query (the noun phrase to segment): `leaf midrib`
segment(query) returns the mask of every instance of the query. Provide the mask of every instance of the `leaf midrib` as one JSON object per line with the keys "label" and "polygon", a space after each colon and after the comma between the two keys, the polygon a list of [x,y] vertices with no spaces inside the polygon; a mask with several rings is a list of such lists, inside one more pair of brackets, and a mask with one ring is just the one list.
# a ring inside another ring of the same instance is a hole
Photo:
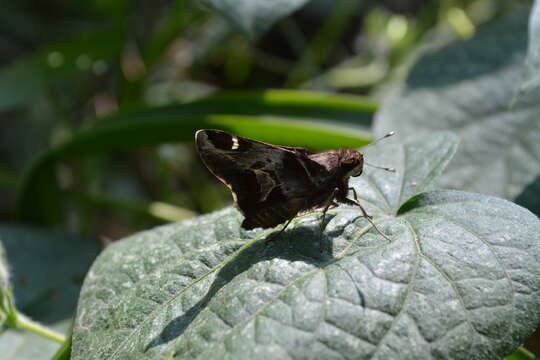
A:
{"label": "leaf midrib", "polygon": [[155,318],[156,314],[163,308],[164,308],[179,296],[189,289],[215,272],[228,263],[230,259],[236,256],[240,252],[271,232],[273,229],[261,234],[246,242],[246,244],[242,246],[224,259],[224,260],[211,269],[205,274],[195,279],[179,291],[173,296],[172,296],[166,301],[159,305],[141,322],[137,326],[137,327],[130,332],[111,355],[110,358],[114,359],[124,347],[131,338],[133,336],[142,329],[144,324]]}
{"label": "leaf midrib", "polygon": [[[510,304],[513,310],[515,308],[515,290],[511,278],[506,269],[502,261],[493,247],[488,241],[478,234],[471,230],[466,227],[461,223],[453,219],[447,217],[440,214],[436,214],[425,212],[418,211],[414,211],[410,214],[419,215],[424,215],[429,217],[433,217],[441,219],[455,225],[479,240],[483,244],[486,246],[496,261],[504,275],[509,285],[511,293]],[[510,332],[513,334],[515,323],[515,311],[512,311],[512,316]]]}

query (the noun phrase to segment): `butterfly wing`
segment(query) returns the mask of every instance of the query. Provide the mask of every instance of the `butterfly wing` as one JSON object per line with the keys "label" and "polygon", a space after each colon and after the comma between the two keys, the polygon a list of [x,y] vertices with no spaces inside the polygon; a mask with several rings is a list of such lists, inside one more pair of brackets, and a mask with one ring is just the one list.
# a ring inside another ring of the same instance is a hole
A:
{"label": "butterfly wing", "polygon": [[309,207],[309,199],[316,193],[318,188],[316,179],[327,176],[328,172],[324,167],[308,158],[310,152],[302,148],[282,147],[236,136],[220,130],[201,130],[196,133],[196,140],[198,151],[204,163],[213,174],[231,189],[236,204],[246,218],[242,226],[247,229],[258,227],[270,227],[275,226],[293,217],[299,212]]}

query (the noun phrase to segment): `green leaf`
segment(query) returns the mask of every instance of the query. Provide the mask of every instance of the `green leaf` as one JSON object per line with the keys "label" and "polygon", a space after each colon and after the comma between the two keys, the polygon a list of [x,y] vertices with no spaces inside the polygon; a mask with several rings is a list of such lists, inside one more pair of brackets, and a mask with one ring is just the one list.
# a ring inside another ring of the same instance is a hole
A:
{"label": "green leaf", "polygon": [[[10,263],[11,280],[17,309],[35,320],[56,330],[64,332],[69,328],[79,294],[82,280],[90,264],[98,252],[98,246],[96,242],[70,236],[49,232],[34,228],[4,224],[0,224],[0,242],[5,247],[6,255]],[[14,329],[10,329],[0,333],[0,348],[7,351],[6,359],[50,359],[60,345],[31,332]]]}
{"label": "green leaf", "polygon": [[540,0],[535,0],[529,18],[529,30],[528,28],[529,41],[526,62],[526,69],[524,79],[521,85],[520,91],[523,93],[531,90],[540,86]]}
{"label": "green leaf", "polygon": [[420,131],[451,130],[461,137],[460,148],[439,182],[442,187],[480,192],[515,199],[540,173],[540,89],[530,92],[522,97],[513,109],[510,104],[519,84],[526,45],[526,16],[521,14],[489,27],[468,41],[458,42],[443,49],[424,56],[411,71],[402,87],[391,95],[383,105],[376,119],[374,129],[378,135],[391,130],[403,135],[414,134]]}
{"label": "green leaf", "polygon": [[362,188],[380,189],[376,192],[370,192],[369,197],[365,189],[365,198],[371,203],[377,204],[378,207],[384,209],[386,213],[396,213],[402,203],[415,194],[431,189],[432,181],[439,176],[457,151],[459,140],[455,135],[449,132],[434,132],[428,137],[418,136],[399,141],[397,136],[392,143],[388,140],[383,144],[367,148],[364,152],[366,161],[371,164],[399,169],[395,174],[381,174],[382,170],[373,170],[368,165],[359,180],[352,179],[354,184]]}
{"label": "green leaf", "polygon": [[264,116],[290,119],[315,120],[344,124],[354,127],[360,130],[369,131],[372,124],[372,118],[377,108],[377,104],[369,98],[353,95],[300,90],[269,89],[262,91],[224,91],[193,102],[180,105],[174,105],[155,107],[144,107],[122,111],[112,116],[100,119],[92,124],[95,126],[123,121],[132,121],[133,117],[140,118],[147,116],[166,115],[206,115],[211,114]]}
{"label": "green leaf", "polygon": [[[74,135],[70,140],[51,149],[37,158],[25,175],[20,186],[17,206],[20,219],[37,222],[53,222],[60,211],[51,211],[58,208],[59,196],[53,171],[55,163],[63,159],[83,156],[123,149],[131,149],[139,146],[171,142],[193,142],[195,130],[203,128],[214,128],[227,130],[240,135],[276,144],[302,146],[316,150],[340,147],[359,147],[371,141],[370,135],[363,131],[364,127],[339,126],[329,123],[337,118],[349,121],[353,115],[359,117],[373,111],[373,105],[358,97],[300,92],[269,91],[262,93],[246,95],[225,94],[192,104],[181,106],[171,106],[130,110],[121,112],[102,120]],[[243,99],[254,101],[245,104],[239,101]],[[312,121],[305,121],[309,116]],[[299,110],[296,116],[294,110]]]}
{"label": "green leaf", "polygon": [[0,224],[0,242],[4,245],[12,273],[11,278],[17,308],[34,319],[46,323],[71,317],[82,279],[91,263],[98,253],[99,247],[96,241],[42,230],[37,228]]}
{"label": "green leaf", "polygon": [[278,20],[290,14],[305,4],[309,0],[274,0],[270,1],[260,0],[245,0],[241,1],[227,0],[203,0],[203,2],[217,11],[241,31],[251,38],[255,38],[262,34],[273,24]]}
{"label": "green leaf", "polygon": [[193,111],[198,108],[218,114],[266,115],[300,118],[308,120],[323,120],[345,124],[368,131],[370,127],[373,115],[377,109],[377,104],[371,99],[356,95],[300,90],[271,89],[262,91],[226,91],[189,104],[183,108]]}
{"label": "green leaf", "polygon": [[427,137],[410,138],[402,144],[381,145],[366,150],[366,161],[397,167],[395,174],[367,167],[364,174],[351,182],[367,210],[390,241],[379,235],[354,207],[343,206],[330,210],[324,238],[328,252],[319,253],[319,215],[301,216],[279,237],[268,243],[263,240],[271,231],[245,231],[238,227],[243,217],[233,208],[137,234],[112,244],[97,259],[84,282],[74,328],[72,359],[175,358],[221,359],[288,358],[422,359],[426,358],[491,359],[510,353],[531,333],[539,322],[540,252],[538,246],[540,221],[528,211],[504,200],[477,194],[448,191],[421,192],[449,160],[456,145],[455,137],[445,133]]}

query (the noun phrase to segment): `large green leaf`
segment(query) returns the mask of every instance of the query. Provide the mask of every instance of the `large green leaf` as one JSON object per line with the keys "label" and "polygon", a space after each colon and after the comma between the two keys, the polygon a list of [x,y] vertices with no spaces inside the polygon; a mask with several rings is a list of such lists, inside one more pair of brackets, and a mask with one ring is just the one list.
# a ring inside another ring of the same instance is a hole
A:
{"label": "large green leaf", "polygon": [[530,212],[504,200],[477,194],[447,191],[422,192],[450,159],[457,144],[455,137],[445,133],[409,139],[403,143],[366,149],[366,161],[397,168],[395,175],[367,167],[364,174],[352,182],[362,202],[380,229],[390,237],[390,242],[375,231],[356,208],[343,206],[333,209],[324,234],[327,252],[320,253],[318,242],[319,216],[307,215],[296,219],[287,231],[268,244],[262,239],[272,231],[244,231],[238,227],[243,217],[232,208],[198,218],[140,233],[113,244],[97,259],[85,280],[78,307],[73,339],[73,359],[175,358],[180,359],[281,359],[285,358],[358,359],[491,359],[512,352],[533,330],[539,322],[540,252],[538,246],[540,223]]}
{"label": "large green leaf", "polygon": [[[14,289],[15,303],[18,311],[58,331],[64,332],[69,328],[79,294],[82,280],[89,266],[98,253],[98,246],[96,242],[41,230],[34,228],[0,224],[0,243],[4,245],[6,252],[6,257],[10,265],[10,279]],[[50,359],[60,345],[28,331],[9,329],[0,334],[0,348],[6,350],[2,354],[2,359]]]}
{"label": "large green leaf", "polygon": [[[84,156],[117,150],[134,148],[138,146],[168,142],[193,142],[195,130],[203,128],[214,128],[227,130],[240,135],[276,144],[303,146],[316,150],[343,147],[356,147],[364,145],[372,139],[367,132],[362,131],[366,115],[371,116],[375,106],[360,97],[316,93],[283,91],[267,91],[249,95],[241,94],[225,94],[191,104],[138,109],[122,111],[98,122],[74,135],[69,141],[52,148],[38,157],[27,172],[19,189],[18,212],[20,219],[45,222],[48,217],[58,215],[59,211],[51,211],[57,208],[60,197],[57,190],[53,172],[55,163],[63,159]],[[332,125],[332,121],[337,120],[351,122],[353,117],[358,118],[357,127]]]}
{"label": "large green leaf", "polygon": [[523,81],[520,91],[525,92],[540,86],[540,0],[535,0],[529,19],[529,40],[526,63],[525,80]]}
{"label": "large green leaf", "polygon": [[250,37],[255,38],[263,33],[273,24],[278,20],[288,15],[305,4],[309,0],[244,0],[240,1],[228,0],[204,0],[202,1],[216,10],[244,33]]}
{"label": "large green leaf", "polygon": [[[377,103],[366,97],[355,95],[303,90],[268,89],[261,91],[224,91],[193,102],[181,105],[174,105],[163,107],[160,111],[180,113],[201,113],[249,115],[262,115],[298,118],[309,120],[331,121],[333,123],[345,123],[350,126],[365,130],[370,130],[373,115],[377,109]],[[156,111],[155,107],[152,111]]]}
{"label": "large green leaf", "polygon": [[475,191],[515,199],[540,173],[540,90],[534,90],[521,97],[513,109],[510,105],[519,85],[526,46],[526,15],[519,15],[486,29],[471,40],[457,43],[423,57],[412,70],[402,87],[393,93],[383,105],[376,119],[374,129],[379,135],[393,129],[402,135],[443,129],[453,131],[461,137],[461,146],[440,181],[443,187]]}

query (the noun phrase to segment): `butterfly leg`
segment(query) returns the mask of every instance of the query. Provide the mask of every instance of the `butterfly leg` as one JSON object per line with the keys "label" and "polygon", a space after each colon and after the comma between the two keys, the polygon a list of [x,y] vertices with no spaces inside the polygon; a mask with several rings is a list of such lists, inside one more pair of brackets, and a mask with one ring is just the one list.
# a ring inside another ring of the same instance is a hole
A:
{"label": "butterfly leg", "polygon": [[274,240],[276,238],[285,230],[294,218],[293,216],[293,218],[289,219],[280,231],[276,233],[270,234],[265,240],[266,244],[267,243]]}
{"label": "butterfly leg", "polygon": [[342,199],[342,201],[346,203],[351,205],[355,205],[359,207],[361,211],[364,218],[366,218],[375,229],[380,234],[386,239],[391,242],[391,239],[380,230],[379,229],[375,224],[372,219],[373,217],[367,214],[367,213],[360,203],[357,201],[353,200],[346,198],[348,199]]}
{"label": "butterfly leg", "polygon": [[362,212],[363,216],[364,217],[368,219],[373,219],[373,217],[367,214],[367,213],[364,208],[360,205],[355,188],[351,187],[349,187],[348,190],[350,190],[353,192],[354,200],[356,201],[351,204],[357,205],[359,206]]}
{"label": "butterfly leg", "polygon": [[339,188],[335,188],[328,200],[326,206],[323,208],[322,213],[322,217],[320,223],[320,224],[319,245],[321,254],[324,250],[324,248],[322,240],[324,228],[325,226],[325,217],[327,212],[330,207],[331,206],[335,204],[334,200],[336,196],[339,191]]}
{"label": "butterfly leg", "polygon": [[349,187],[348,190],[353,192],[354,200],[357,201],[358,201],[358,199],[356,191],[354,187]]}

